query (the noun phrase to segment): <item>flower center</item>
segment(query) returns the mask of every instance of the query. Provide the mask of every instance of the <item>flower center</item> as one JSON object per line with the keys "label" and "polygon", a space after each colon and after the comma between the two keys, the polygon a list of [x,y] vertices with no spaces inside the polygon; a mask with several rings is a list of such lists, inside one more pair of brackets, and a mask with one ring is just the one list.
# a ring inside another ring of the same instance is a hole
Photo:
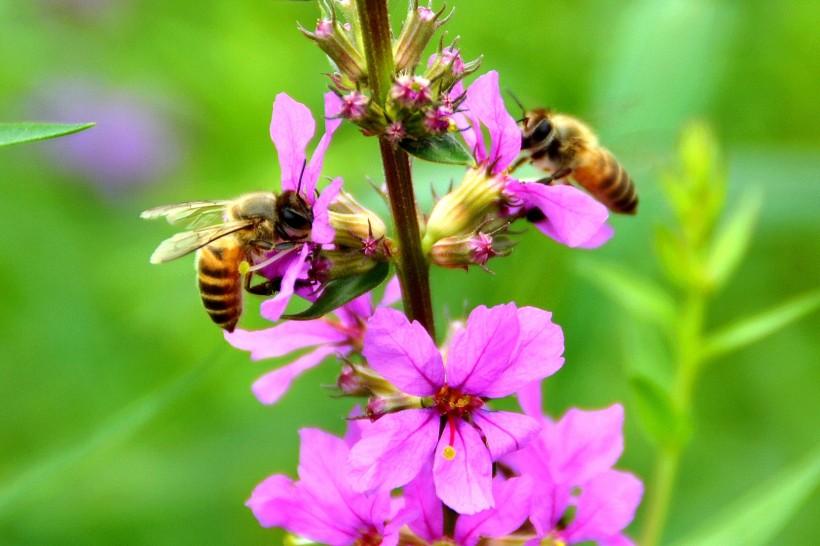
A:
{"label": "flower center", "polygon": [[441,414],[449,418],[462,417],[477,409],[482,408],[485,404],[481,398],[471,395],[463,393],[444,384],[434,397],[435,401],[435,409]]}
{"label": "flower center", "polygon": [[353,546],[377,546],[381,544],[383,540],[383,538],[376,528],[371,526],[367,531],[361,533],[361,535],[357,538],[353,544]]}

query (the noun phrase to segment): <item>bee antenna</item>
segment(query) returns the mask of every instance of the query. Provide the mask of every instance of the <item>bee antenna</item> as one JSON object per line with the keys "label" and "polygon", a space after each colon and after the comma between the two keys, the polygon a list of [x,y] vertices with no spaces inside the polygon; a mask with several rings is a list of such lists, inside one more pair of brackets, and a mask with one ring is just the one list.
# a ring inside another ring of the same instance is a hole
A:
{"label": "bee antenna", "polygon": [[299,180],[297,186],[297,194],[301,194],[301,186],[306,167],[306,160],[304,160],[303,163],[300,173]]}
{"label": "bee antenna", "polygon": [[514,101],[521,109],[524,114],[526,113],[526,109],[523,104],[513,92],[508,88],[507,87],[506,91]]}

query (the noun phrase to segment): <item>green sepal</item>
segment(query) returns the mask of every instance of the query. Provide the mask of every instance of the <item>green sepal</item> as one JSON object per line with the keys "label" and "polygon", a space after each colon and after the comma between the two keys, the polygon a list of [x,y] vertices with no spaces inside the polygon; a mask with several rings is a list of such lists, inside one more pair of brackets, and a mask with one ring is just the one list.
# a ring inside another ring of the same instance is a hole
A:
{"label": "green sepal", "polygon": [[439,136],[434,136],[423,139],[405,139],[400,142],[400,147],[408,153],[414,156],[427,161],[438,163],[449,164],[466,165],[475,163],[470,153],[453,134],[447,133]]}
{"label": "green sepal", "polygon": [[365,274],[333,279],[327,283],[320,297],[307,309],[298,313],[282,316],[283,319],[292,320],[311,320],[320,318],[381,284],[387,277],[390,269],[389,263],[379,263]]}
{"label": "green sepal", "polygon": [[89,128],[95,125],[94,123],[74,124],[38,123],[0,123],[0,147],[58,137],[78,132]]}

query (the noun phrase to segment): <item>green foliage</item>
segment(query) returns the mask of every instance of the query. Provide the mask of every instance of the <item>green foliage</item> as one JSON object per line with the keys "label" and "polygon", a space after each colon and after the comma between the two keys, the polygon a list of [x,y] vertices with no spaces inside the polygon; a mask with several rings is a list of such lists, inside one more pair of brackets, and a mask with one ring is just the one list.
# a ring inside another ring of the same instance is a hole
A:
{"label": "green foliage", "polygon": [[284,315],[283,319],[296,320],[309,320],[318,319],[367,292],[375,288],[384,282],[388,275],[390,268],[389,263],[378,263],[369,271],[362,275],[349,276],[331,280],[326,285],[320,297],[305,310],[299,313]]}
{"label": "green foliage", "polygon": [[59,137],[82,131],[94,126],[94,123],[76,124],[32,123],[0,123],[0,147],[29,142]]}
{"label": "green foliage", "polygon": [[820,449],[815,449],[798,463],[770,477],[763,483],[707,519],[707,521],[682,539],[676,542],[671,546],[761,546],[776,543],[773,539],[796,515],[809,496],[815,492],[820,481]]}
{"label": "green foliage", "polygon": [[660,448],[665,451],[673,452],[681,449],[689,440],[692,430],[689,418],[676,406],[667,389],[648,378],[637,375],[633,375],[630,379],[631,391],[635,401],[635,407],[642,428],[647,437]]}
{"label": "green foliage", "polygon": [[446,164],[463,165],[472,164],[473,160],[472,156],[469,152],[454,135],[450,133],[421,140],[413,139],[405,139],[400,142],[400,147],[410,154],[424,160],[432,162]]}

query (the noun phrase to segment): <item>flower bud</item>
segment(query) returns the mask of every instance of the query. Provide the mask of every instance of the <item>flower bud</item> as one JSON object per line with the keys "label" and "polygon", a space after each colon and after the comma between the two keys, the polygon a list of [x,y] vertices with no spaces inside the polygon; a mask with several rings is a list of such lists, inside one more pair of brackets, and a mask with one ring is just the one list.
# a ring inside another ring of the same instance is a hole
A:
{"label": "flower bud", "polygon": [[439,28],[449,20],[450,15],[441,19],[445,6],[437,13],[426,7],[419,7],[417,0],[412,0],[409,5],[408,15],[403,24],[401,32],[394,46],[394,62],[397,72],[408,71],[412,72],[418,64],[422,53],[435,32]]}
{"label": "flower bud", "polygon": [[350,31],[334,17],[330,19],[322,19],[318,21],[315,32],[311,32],[300,25],[299,30],[307,37],[315,42],[325,53],[340,72],[354,82],[366,82],[367,78],[366,64],[361,54],[354,45]]}
{"label": "flower bud", "polygon": [[438,201],[431,212],[422,244],[428,253],[435,243],[444,238],[471,235],[478,231],[487,221],[491,214],[496,212],[503,199],[504,178],[502,174],[490,176],[486,168],[470,168],[461,183],[453,190]]}
{"label": "flower bud", "polygon": [[434,244],[429,254],[432,262],[439,266],[450,268],[462,268],[466,270],[469,265],[476,265],[489,272],[485,265],[491,257],[509,255],[514,244],[509,238],[480,231],[473,234],[444,238]]}

